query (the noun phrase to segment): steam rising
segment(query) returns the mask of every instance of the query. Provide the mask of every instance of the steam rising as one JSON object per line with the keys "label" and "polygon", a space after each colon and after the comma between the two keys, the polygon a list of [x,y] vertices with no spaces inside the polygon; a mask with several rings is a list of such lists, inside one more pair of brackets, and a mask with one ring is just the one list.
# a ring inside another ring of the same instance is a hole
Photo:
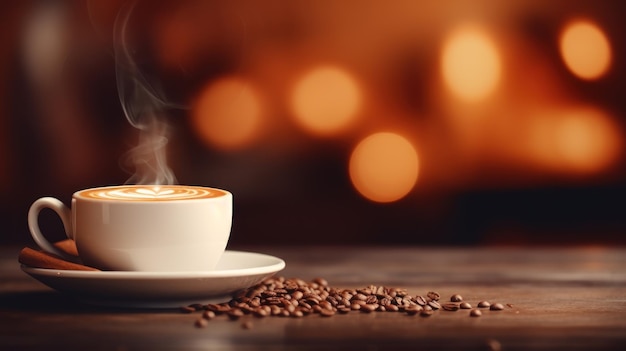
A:
{"label": "steam rising", "polygon": [[176,179],[172,171],[167,165],[166,148],[168,141],[169,128],[165,120],[164,109],[174,106],[166,100],[161,92],[151,84],[142,72],[133,56],[133,49],[127,38],[129,20],[136,3],[132,1],[124,5],[117,17],[114,30],[117,89],[121,105],[126,116],[131,125],[139,130],[139,143],[136,147],[129,151],[128,160],[134,167],[134,174],[127,180],[127,184],[144,184],[167,185],[176,184]]}

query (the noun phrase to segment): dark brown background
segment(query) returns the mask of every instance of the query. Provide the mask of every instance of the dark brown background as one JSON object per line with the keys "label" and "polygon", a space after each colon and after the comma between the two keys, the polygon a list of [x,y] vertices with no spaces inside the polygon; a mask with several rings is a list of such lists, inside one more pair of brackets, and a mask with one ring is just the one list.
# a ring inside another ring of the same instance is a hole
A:
{"label": "dark brown background", "polygon": [[[626,195],[626,164],[624,155],[608,169],[584,176],[547,172],[503,158],[485,158],[457,171],[460,176],[451,184],[422,170],[416,186],[407,197],[391,204],[378,204],[365,199],[352,186],[347,169],[348,155],[358,137],[318,138],[301,131],[289,120],[286,108],[275,109],[272,129],[252,146],[234,151],[219,150],[203,143],[193,132],[185,110],[171,110],[168,119],[172,132],[169,148],[170,164],[180,183],[214,186],[231,190],[236,197],[232,243],[302,244],[457,245],[505,244],[604,245],[625,244],[624,199]],[[252,76],[278,106],[281,90],[302,69],[318,62],[335,62],[359,74],[360,79],[379,89],[373,94],[409,123],[437,125],[437,112],[428,98],[437,61],[438,46],[446,28],[456,22],[471,18],[506,31],[529,47],[528,62],[534,53],[571,100],[578,100],[611,111],[624,135],[626,104],[624,97],[626,39],[623,19],[624,5],[619,1],[443,1],[439,6],[417,1],[368,2],[266,1],[153,2],[140,4],[138,22],[164,18],[187,6],[201,6],[205,27],[196,27],[200,45],[182,56],[177,70],[146,60],[151,73],[162,82],[173,101],[185,104],[208,81],[223,74],[238,73]],[[42,196],[55,196],[68,203],[72,192],[86,187],[124,183],[130,175],[119,166],[124,154],[136,143],[137,134],[124,117],[118,100],[110,38],[113,18],[121,2],[93,2],[91,19],[86,2],[12,2],[0,6],[0,243],[30,243],[25,215],[31,202]],[[559,27],[569,18],[582,15],[596,20],[610,37],[614,56],[610,73],[599,81],[587,82],[572,77],[561,64],[555,44]],[[34,85],[23,55],[24,28],[42,6],[58,6],[64,14],[68,42],[53,87],[42,93]],[[41,220],[52,236],[63,237],[60,222],[50,213],[43,213]],[[451,153],[439,150],[442,157]],[[284,71],[284,76],[270,74]]]}

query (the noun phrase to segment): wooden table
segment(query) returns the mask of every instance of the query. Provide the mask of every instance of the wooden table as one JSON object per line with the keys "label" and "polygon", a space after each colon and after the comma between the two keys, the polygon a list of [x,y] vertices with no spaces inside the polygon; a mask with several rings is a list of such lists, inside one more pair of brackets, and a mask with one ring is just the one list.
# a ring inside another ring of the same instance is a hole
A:
{"label": "wooden table", "polygon": [[[429,291],[438,291],[444,300],[456,292],[474,305],[481,300],[511,304],[502,311],[483,311],[482,317],[472,318],[466,309],[453,312],[437,311],[430,317],[410,316],[403,313],[378,312],[370,313],[352,312],[327,318],[312,314],[301,319],[276,317],[258,318],[247,316],[235,322],[222,317],[211,321],[206,328],[196,328],[194,323],[199,314],[186,314],[170,310],[124,310],[83,305],[44,286],[21,271],[17,262],[18,247],[0,247],[0,350],[38,349],[97,350],[182,350],[186,349],[253,350],[301,349],[306,350],[434,350],[438,349],[477,350],[577,349],[616,350],[626,349],[626,249],[590,248],[555,249],[517,248],[466,248],[256,247],[243,249],[271,254],[283,258],[288,267],[278,275],[308,279],[323,277],[334,287],[357,288],[373,284],[407,288],[411,295],[424,295]],[[244,320],[251,320],[251,329],[241,327]]]}

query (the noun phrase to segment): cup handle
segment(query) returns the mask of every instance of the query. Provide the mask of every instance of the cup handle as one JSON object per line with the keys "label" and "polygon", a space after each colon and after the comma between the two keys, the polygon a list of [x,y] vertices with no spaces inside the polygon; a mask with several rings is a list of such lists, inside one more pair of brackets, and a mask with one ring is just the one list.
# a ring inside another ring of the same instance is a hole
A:
{"label": "cup handle", "polygon": [[67,238],[73,239],[73,231],[71,225],[71,210],[58,199],[51,197],[44,197],[35,201],[31,206],[28,213],[28,221],[30,233],[34,240],[43,250],[63,258],[71,260],[73,258],[53,245],[45,238],[40,229],[38,220],[40,211],[46,208],[50,208],[58,214],[62,221]]}

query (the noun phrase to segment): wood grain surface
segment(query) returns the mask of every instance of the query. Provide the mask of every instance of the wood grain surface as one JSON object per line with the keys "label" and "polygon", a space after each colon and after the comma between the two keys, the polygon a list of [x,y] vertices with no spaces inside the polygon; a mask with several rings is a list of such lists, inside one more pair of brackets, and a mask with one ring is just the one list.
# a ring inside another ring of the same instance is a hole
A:
{"label": "wood grain surface", "polygon": [[511,304],[501,311],[484,310],[482,317],[472,318],[466,309],[453,312],[437,311],[430,317],[409,316],[403,313],[382,312],[366,313],[356,312],[324,318],[318,315],[310,315],[300,319],[276,317],[258,318],[246,316],[236,321],[220,316],[203,328],[193,326],[200,313],[185,314],[175,310],[134,310],[88,306],[48,288],[22,272],[17,261],[19,247],[0,247],[0,350],[73,349],[108,350],[284,350],[288,349],[309,350],[530,350],[621,350],[626,348],[626,249],[590,248],[551,249],[541,248],[439,248],[315,247],[243,247],[238,249],[267,253],[283,258],[288,265],[279,275],[309,280],[321,276],[336,288],[359,288],[372,284],[406,288],[411,295],[424,295],[429,291],[437,291],[445,301],[453,294],[460,294],[473,305],[482,300]]}

